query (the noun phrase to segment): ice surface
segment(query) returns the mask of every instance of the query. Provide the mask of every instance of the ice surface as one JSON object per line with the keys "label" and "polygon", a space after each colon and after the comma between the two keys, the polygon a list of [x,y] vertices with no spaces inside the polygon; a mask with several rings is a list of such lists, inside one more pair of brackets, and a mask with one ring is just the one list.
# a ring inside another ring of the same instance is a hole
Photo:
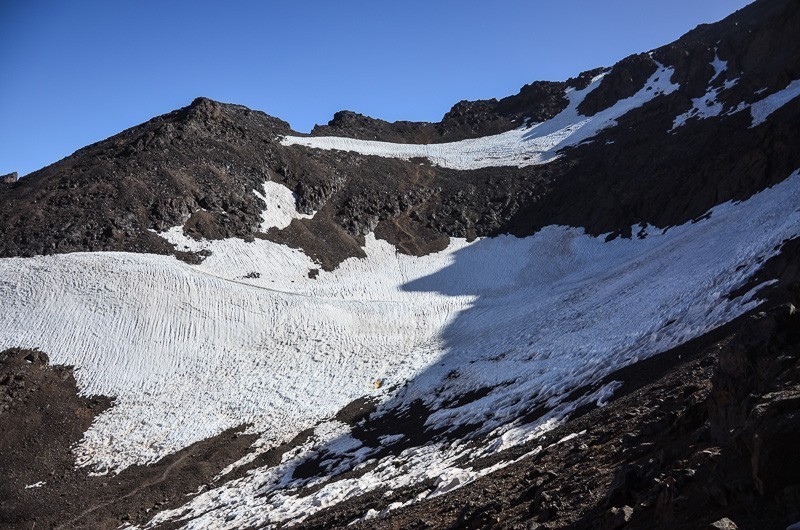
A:
{"label": "ice surface", "polygon": [[565,94],[570,103],[561,113],[549,120],[496,135],[448,143],[432,144],[403,144],[328,136],[320,137],[304,137],[288,136],[282,139],[282,145],[298,145],[321,149],[351,151],[366,155],[405,159],[420,157],[426,158],[436,165],[449,168],[465,170],[501,166],[512,166],[521,167],[549,162],[558,157],[558,151],[591,138],[601,130],[614,125],[619,117],[661,95],[675,91],[679,87],[669,82],[674,70],[660,65],[658,69],[637,93],[590,117],[582,116],[577,109],[587,94],[599,86],[603,76],[596,77],[589,86],[582,90],[568,88]]}

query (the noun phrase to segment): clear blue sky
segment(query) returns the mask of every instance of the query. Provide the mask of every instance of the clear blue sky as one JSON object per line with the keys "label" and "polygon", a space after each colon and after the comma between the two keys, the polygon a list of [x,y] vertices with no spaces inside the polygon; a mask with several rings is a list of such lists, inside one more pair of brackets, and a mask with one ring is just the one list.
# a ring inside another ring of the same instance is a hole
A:
{"label": "clear blue sky", "polygon": [[504,0],[306,1],[234,0],[229,2],[200,0],[0,0],[0,174],[16,170],[22,175],[53,162],[90,143],[189,103],[196,95],[242,104],[288,120],[297,131],[308,131],[316,123],[326,123],[337,110],[348,109],[392,121],[399,119],[437,121],[457,100],[502,97],[517,92],[521,86],[536,79],[563,80],[591,67],[610,65],[627,55],[669,43],[699,23],[716,21],[748,3],[743,0]]}

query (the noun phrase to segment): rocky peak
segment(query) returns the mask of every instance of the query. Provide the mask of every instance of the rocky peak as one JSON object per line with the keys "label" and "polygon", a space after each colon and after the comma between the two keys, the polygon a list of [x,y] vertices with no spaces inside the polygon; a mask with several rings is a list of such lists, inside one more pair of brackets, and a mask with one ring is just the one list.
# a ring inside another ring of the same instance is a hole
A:
{"label": "rocky peak", "polygon": [[343,110],[335,113],[332,119],[325,125],[315,125],[311,132],[312,136],[341,136],[362,139],[388,141],[400,143],[426,142],[431,141],[432,129],[430,123],[405,121],[390,122],[347,110]]}
{"label": "rocky peak", "polygon": [[211,118],[220,118],[223,114],[223,104],[205,97],[196,97],[186,109],[188,117],[197,119],[202,118],[206,119]]}
{"label": "rocky peak", "polygon": [[568,86],[578,90],[582,90],[586,88],[594,78],[602,73],[610,70],[610,68],[599,67],[581,73],[577,76],[569,79],[564,83]]}
{"label": "rocky peak", "polygon": [[504,98],[497,102],[495,109],[498,115],[503,116],[521,124],[523,120],[528,119],[533,122],[541,122],[553,117],[566,107],[568,102],[564,95],[567,84],[563,82],[545,81],[536,81],[522,87],[518,94]]}
{"label": "rocky peak", "polygon": [[310,133],[314,136],[337,136],[402,143],[432,143],[449,142],[501,133],[519,126],[527,119],[537,122],[551,118],[566,107],[567,101],[564,96],[565,82],[537,81],[523,87],[518,94],[498,100],[494,98],[474,101],[464,100],[458,102],[446,113],[438,123],[405,121],[389,122],[346,110],[337,112],[327,125],[316,125]]}
{"label": "rocky peak", "polygon": [[18,178],[18,173],[16,172],[11,172],[11,173],[4,175],[0,176],[0,182],[1,182],[5,184],[12,184],[17,182]]}

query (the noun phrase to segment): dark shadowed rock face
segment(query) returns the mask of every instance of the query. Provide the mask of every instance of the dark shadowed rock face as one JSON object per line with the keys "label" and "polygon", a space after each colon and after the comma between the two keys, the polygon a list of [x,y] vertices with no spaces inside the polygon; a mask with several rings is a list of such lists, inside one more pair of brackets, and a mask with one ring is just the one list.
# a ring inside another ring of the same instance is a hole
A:
{"label": "dark shadowed rock face", "polygon": [[[354,498],[312,516],[296,528],[328,528],[332,527],[401,529],[410,528],[568,528],[575,529],[726,528],[710,525],[726,520],[740,528],[782,529],[800,519],[800,458],[790,446],[800,433],[798,417],[800,382],[800,315],[790,304],[745,317],[664,354],[613,373],[609,378],[625,382],[609,405],[584,411],[556,430],[505,457],[524,454],[540,444],[543,450],[450,493],[391,512],[387,516],[365,522],[355,520],[371,508],[379,511],[391,501],[411,498],[420,486],[410,486],[407,491],[379,492]],[[491,458],[472,463],[477,468],[497,463]],[[583,434],[568,443],[556,442],[574,432]]]}
{"label": "dark shadowed rock face", "polygon": [[580,113],[587,116],[592,116],[610,107],[619,100],[631,97],[643,86],[647,80],[657,69],[657,65],[648,54],[636,54],[628,57],[617,63],[603,79],[599,87],[588,94],[578,107]]}

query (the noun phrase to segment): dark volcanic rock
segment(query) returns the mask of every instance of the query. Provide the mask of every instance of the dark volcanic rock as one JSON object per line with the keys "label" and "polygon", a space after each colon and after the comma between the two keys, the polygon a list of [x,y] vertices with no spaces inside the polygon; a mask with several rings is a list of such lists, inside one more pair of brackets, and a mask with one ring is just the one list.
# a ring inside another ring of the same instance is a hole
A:
{"label": "dark volcanic rock", "polygon": [[224,105],[199,97],[188,107],[154,119],[111,138],[80,150],[68,158],[29,175],[5,193],[0,201],[0,256],[47,254],[80,250],[122,250],[144,252],[169,253],[173,249],[150,230],[162,230],[184,222],[203,208],[215,220],[198,228],[198,234],[207,229],[206,237],[243,237],[256,229],[264,204],[252,192],[270,177],[264,146],[275,141],[276,134],[289,130],[284,122],[236,105]]}
{"label": "dark volcanic rock", "polygon": [[559,82],[537,81],[523,87],[518,94],[498,100],[461,101],[453,106],[438,123],[400,121],[391,123],[349,111],[338,111],[328,124],[315,126],[311,134],[315,136],[341,136],[360,139],[405,143],[430,143],[447,142],[501,133],[522,125],[526,119],[535,122],[544,121],[554,116],[566,107],[567,101],[563,93],[568,83]]}
{"label": "dark volcanic rock", "polygon": [[432,134],[432,124],[423,122],[413,122],[407,121],[389,122],[350,111],[344,110],[335,113],[332,119],[325,125],[316,125],[312,130],[311,134],[315,136],[340,136],[370,140],[376,140],[405,143],[428,141],[428,137]]}
{"label": "dark volcanic rock", "polygon": [[644,53],[630,56],[617,63],[602,80],[597,88],[588,94],[578,107],[578,111],[585,116],[592,116],[610,107],[618,101],[632,96],[642,88],[647,80],[657,69],[657,65],[649,55]]}

